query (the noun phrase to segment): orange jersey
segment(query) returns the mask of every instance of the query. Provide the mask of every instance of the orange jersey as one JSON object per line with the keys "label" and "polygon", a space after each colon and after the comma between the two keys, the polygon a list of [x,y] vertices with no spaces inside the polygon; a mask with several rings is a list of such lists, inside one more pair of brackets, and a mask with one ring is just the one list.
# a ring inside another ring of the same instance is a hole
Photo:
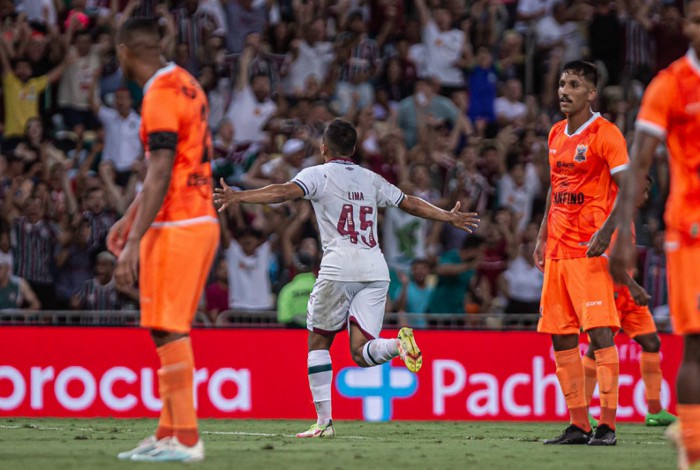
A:
{"label": "orange jersey", "polygon": [[171,63],[157,72],[144,87],[144,95],[142,107],[141,137],[148,158],[149,152],[160,149],[173,149],[175,153],[170,184],[162,206],[152,226],[182,225],[217,220],[213,204],[210,157],[212,153],[211,146],[211,138],[207,122],[208,116],[208,102],[205,94],[196,80],[185,70]]}
{"label": "orange jersey", "polygon": [[617,192],[617,187],[613,180],[612,175],[627,168],[629,161],[625,139],[615,125],[601,117],[599,113],[596,113],[572,135],[568,135],[566,129],[567,121],[563,120],[553,125],[549,137],[549,156],[552,196],[548,218],[547,259],[568,259],[585,257],[587,246],[581,244],[589,241],[593,235],[604,223],[612,209]]}
{"label": "orange jersey", "polygon": [[665,213],[665,219],[668,229],[679,232],[681,236],[681,243],[697,240],[700,236],[700,60],[691,48],[686,55],[658,74],[646,89],[636,123],[636,129],[652,135],[666,141],[670,159],[671,186]]}

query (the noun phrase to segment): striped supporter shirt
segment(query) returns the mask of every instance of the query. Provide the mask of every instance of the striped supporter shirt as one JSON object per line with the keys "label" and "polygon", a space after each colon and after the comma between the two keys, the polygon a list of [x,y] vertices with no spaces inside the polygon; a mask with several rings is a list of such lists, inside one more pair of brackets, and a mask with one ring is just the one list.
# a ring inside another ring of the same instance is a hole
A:
{"label": "striped supporter shirt", "polygon": [[124,303],[120,293],[116,290],[114,279],[105,285],[101,285],[96,279],[88,279],[83,286],[76,294],[80,305],[83,310],[117,310],[121,309]]}
{"label": "striped supporter shirt", "polygon": [[43,220],[33,224],[24,217],[19,217],[13,221],[11,236],[14,258],[13,273],[31,283],[50,284],[54,282],[55,255],[58,245],[58,237],[60,230],[57,224]]}

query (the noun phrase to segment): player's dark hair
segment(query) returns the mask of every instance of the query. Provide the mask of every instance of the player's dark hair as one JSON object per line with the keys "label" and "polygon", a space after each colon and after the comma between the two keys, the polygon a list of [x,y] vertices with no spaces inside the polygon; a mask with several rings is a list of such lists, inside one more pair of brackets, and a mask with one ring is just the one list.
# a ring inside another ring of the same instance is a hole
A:
{"label": "player's dark hair", "polygon": [[334,119],[326,129],[324,135],[324,142],[332,156],[349,158],[354,154],[357,137],[357,133],[353,125],[347,121],[340,119]]}
{"label": "player's dark hair", "polygon": [[149,18],[138,17],[134,18],[129,18],[121,27],[118,33],[117,40],[118,44],[123,43],[129,45],[132,37],[138,34],[149,35],[160,37],[160,33],[158,20],[154,18]]}
{"label": "player's dark hair", "polygon": [[577,60],[566,63],[563,68],[562,72],[572,73],[580,76],[591,83],[596,87],[598,86],[599,72],[597,66],[590,62],[580,60]]}

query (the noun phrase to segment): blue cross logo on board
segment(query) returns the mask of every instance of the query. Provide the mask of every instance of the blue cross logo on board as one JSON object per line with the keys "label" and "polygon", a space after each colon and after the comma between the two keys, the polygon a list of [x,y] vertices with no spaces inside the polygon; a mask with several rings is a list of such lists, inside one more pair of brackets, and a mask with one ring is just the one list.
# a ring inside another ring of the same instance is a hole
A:
{"label": "blue cross logo on board", "polygon": [[368,421],[389,421],[392,417],[393,408],[392,403],[394,399],[408,398],[415,394],[418,387],[418,381],[416,375],[404,368],[393,368],[389,362],[380,366],[368,368],[351,367],[345,368],[340,371],[336,380],[336,388],[341,395],[347,398],[362,398],[363,418]]}

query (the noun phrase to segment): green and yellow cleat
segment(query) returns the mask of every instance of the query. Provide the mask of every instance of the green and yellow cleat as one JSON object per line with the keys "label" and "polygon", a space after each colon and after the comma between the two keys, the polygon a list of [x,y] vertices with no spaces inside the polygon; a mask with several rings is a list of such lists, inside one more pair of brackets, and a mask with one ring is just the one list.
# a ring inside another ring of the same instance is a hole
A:
{"label": "green and yellow cleat", "polygon": [[415,373],[421,369],[423,360],[421,352],[417,345],[411,328],[404,327],[398,332],[399,348],[399,355],[404,362],[408,370]]}
{"label": "green and yellow cleat", "polygon": [[662,409],[660,412],[654,414],[650,413],[647,414],[645,420],[645,426],[669,426],[677,420],[677,417],[667,411]]}
{"label": "green and yellow cleat", "polygon": [[318,424],[319,423],[314,423],[307,431],[295,434],[297,438],[331,438],[335,437],[335,433],[332,419],[327,424],[323,426]]}

